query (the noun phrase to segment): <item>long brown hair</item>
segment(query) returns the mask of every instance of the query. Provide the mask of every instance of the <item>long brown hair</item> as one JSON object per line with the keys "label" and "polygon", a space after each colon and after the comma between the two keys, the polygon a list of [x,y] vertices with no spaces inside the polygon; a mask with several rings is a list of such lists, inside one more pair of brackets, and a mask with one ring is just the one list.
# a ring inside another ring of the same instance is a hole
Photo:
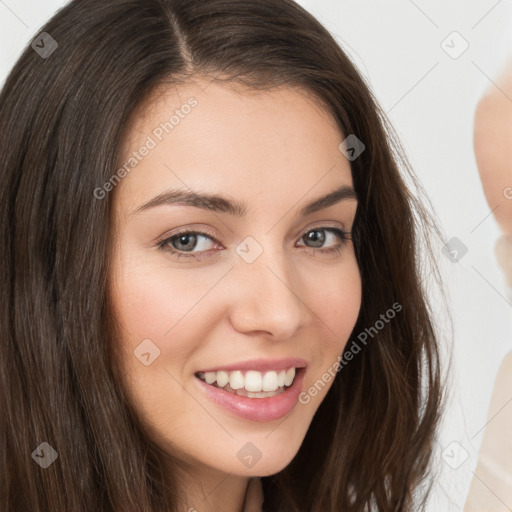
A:
{"label": "long brown hair", "polygon": [[[258,89],[289,85],[309,92],[333,115],[344,135],[355,134],[366,146],[362,154],[351,163],[353,181],[359,202],[352,233],[363,286],[361,311],[346,350],[364,332],[373,334],[361,351],[337,372],[332,386],[317,412],[297,456],[278,474],[264,477],[265,509],[273,512],[408,511],[426,502],[432,451],[443,397],[437,333],[424,287],[424,255],[432,254],[430,236],[439,234],[434,218],[418,195],[420,187],[391,128],[364,80],[331,35],[315,18],[291,0],[74,0],[62,9],[40,30],[55,39],[58,47],[45,35],[34,40],[48,55],[29,45],[11,71],[0,95],[0,276],[1,284],[0,317],[0,509],[11,512],[176,511],[178,486],[172,477],[171,459],[149,438],[119,379],[108,290],[112,194],[99,201],[92,192],[114,175],[124,133],[134,109],[161,84],[187,80],[197,74]],[[30,455],[45,441],[58,452],[58,460],[45,470]],[[401,310],[374,335],[376,321],[397,303]],[[416,197],[405,179],[416,185]],[[439,275],[433,262],[431,278]]]}

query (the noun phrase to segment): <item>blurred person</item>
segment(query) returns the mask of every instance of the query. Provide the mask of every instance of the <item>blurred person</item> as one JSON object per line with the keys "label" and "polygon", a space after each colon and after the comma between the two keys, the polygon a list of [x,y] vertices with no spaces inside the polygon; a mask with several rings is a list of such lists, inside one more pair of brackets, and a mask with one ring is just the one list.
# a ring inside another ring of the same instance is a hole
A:
{"label": "blurred person", "polygon": [[[477,105],[474,122],[474,146],[478,169],[487,201],[502,232],[496,241],[495,252],[498,263],[503,272],[509,300],[512,304],[512,55],[496,83],[489,87]],[[502,361],[495,380],[484,433],[478,460],[465,505],[464,512],[503,512],[512,510],[512,352],[509,352]]]}

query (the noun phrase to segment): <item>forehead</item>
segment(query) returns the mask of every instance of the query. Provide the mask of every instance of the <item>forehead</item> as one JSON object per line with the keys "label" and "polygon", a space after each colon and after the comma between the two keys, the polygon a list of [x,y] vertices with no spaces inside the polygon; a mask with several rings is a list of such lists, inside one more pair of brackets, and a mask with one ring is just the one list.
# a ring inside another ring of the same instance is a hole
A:
{"label": "forehead", "polygon": [[126,129],[118,165],[130,170],[116,187],[115,193],[126,206],[135,206],[153,195],[159,194],[169,188],[177,187],[228,193],[233,196],[246,196],[249,204],[251,196],[266,197],[275,202],[283,199],[283,194],[299,197],[314,189],[313,193],[333,189],[341,184],[352,185],[350,165],[338,148],[344,136],[333,118],[312,95],[296,88],[282,87],[264,91],[198,80],[193,82],[159,87],[134,113]]}

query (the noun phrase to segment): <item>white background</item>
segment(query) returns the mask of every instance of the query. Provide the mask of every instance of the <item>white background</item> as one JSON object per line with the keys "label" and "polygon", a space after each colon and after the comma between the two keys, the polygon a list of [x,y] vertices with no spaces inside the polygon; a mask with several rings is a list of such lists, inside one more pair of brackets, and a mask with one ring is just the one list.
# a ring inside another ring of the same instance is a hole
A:
{"label": "white background", "polygon": [[[495,374],[504,354],[512,348],[512,307],[507,301],[504,280],[494,258],[493,247],[499,232],[481,189],[472,146],[473,117],[477,100],[496,77],[507,56],[512,53],[512,0],[449,1],[435,0],[358,1],[336,0],[300,0],[301,4],[317,17],[331,32],[363,73],[399,135],[415,171],[429,195],[447,240],[456,235],[468,248],[468,253],[457,263],[452,263],[441,254],[441,245],[437,249],[446,280],[455,332],[451,395],[436,450],[439,454],[455,439],[469,454],[469,458],[456,470],[439,458],[440,476],[429,507],[429,512],[462,511],[480,445]],[[23,48],[38,32],[42,24],[65,2],[56,0],[0,0],[0,81],[4,80]],[[457,31],[470,45],[458,59],[451,58],[440,45],[452,31]],[[450,333],[447,325],[442,329],[447,339]]]}

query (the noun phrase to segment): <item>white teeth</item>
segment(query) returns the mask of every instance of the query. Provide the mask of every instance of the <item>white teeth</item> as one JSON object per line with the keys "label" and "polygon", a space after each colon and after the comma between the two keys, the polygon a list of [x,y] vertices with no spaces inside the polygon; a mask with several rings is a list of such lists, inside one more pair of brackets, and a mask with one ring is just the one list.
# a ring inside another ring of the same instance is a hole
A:
{"label": "white teeth", "polygon": [[217,379],[217,377],[216,372],[206,372],[205,375],[205,381],[209,384],[210,384],[214,383]]}
{"label": "white teeth", "polygon": [[215,373],[217,374],[216,378],[218,386],[222,388],[223,387],[228,383],[229,379],[229,375],[227,372],[223,371],[219,371]]}
{"label": "white teeth", "polygon": [[289,368],[291,369],[287,370],[285,380],[285,384],[286,386],[290,386],[294,379],[295,375],[295,368]]}
{"label": "white teeth", "polygon": [[244,377],[241,371],[232,371],[234,372],[230,372],[229,380],[229,384],[232,389],[237,390],[235,389],[240,389],[244,387]]}
{"label": "white teeth", "polygon": [[229,372],[225,371],[209,372],[200,372],[198,375],[201,379],[212,385],[216,382],[217,387],[224,388],[229,382],[229,387],[233,390],[244,390],[248,392],[247,396],[251,396],[252,393],[269,393],[277,391],[281,388],[290,386],[293,382],[296,372],[295,368],[293,367],[287,370],[262,372],[250,370],[244,374],[238,370]]}
{"label": "white teeth", "polygon": [[265,391],[273,391],[277,390],[278,386],[278,377],[277,372],[273,371],[270,371],[265,373],[263,377],[262,384],[262,390]]}
{"label": "white teeth", "polygon": [[248,371],[245,376],[245,382],[244,386],[247,391],[253,392],[257,392],[262,391],[262,384],[263,378],[261,372],[255,371]]}

